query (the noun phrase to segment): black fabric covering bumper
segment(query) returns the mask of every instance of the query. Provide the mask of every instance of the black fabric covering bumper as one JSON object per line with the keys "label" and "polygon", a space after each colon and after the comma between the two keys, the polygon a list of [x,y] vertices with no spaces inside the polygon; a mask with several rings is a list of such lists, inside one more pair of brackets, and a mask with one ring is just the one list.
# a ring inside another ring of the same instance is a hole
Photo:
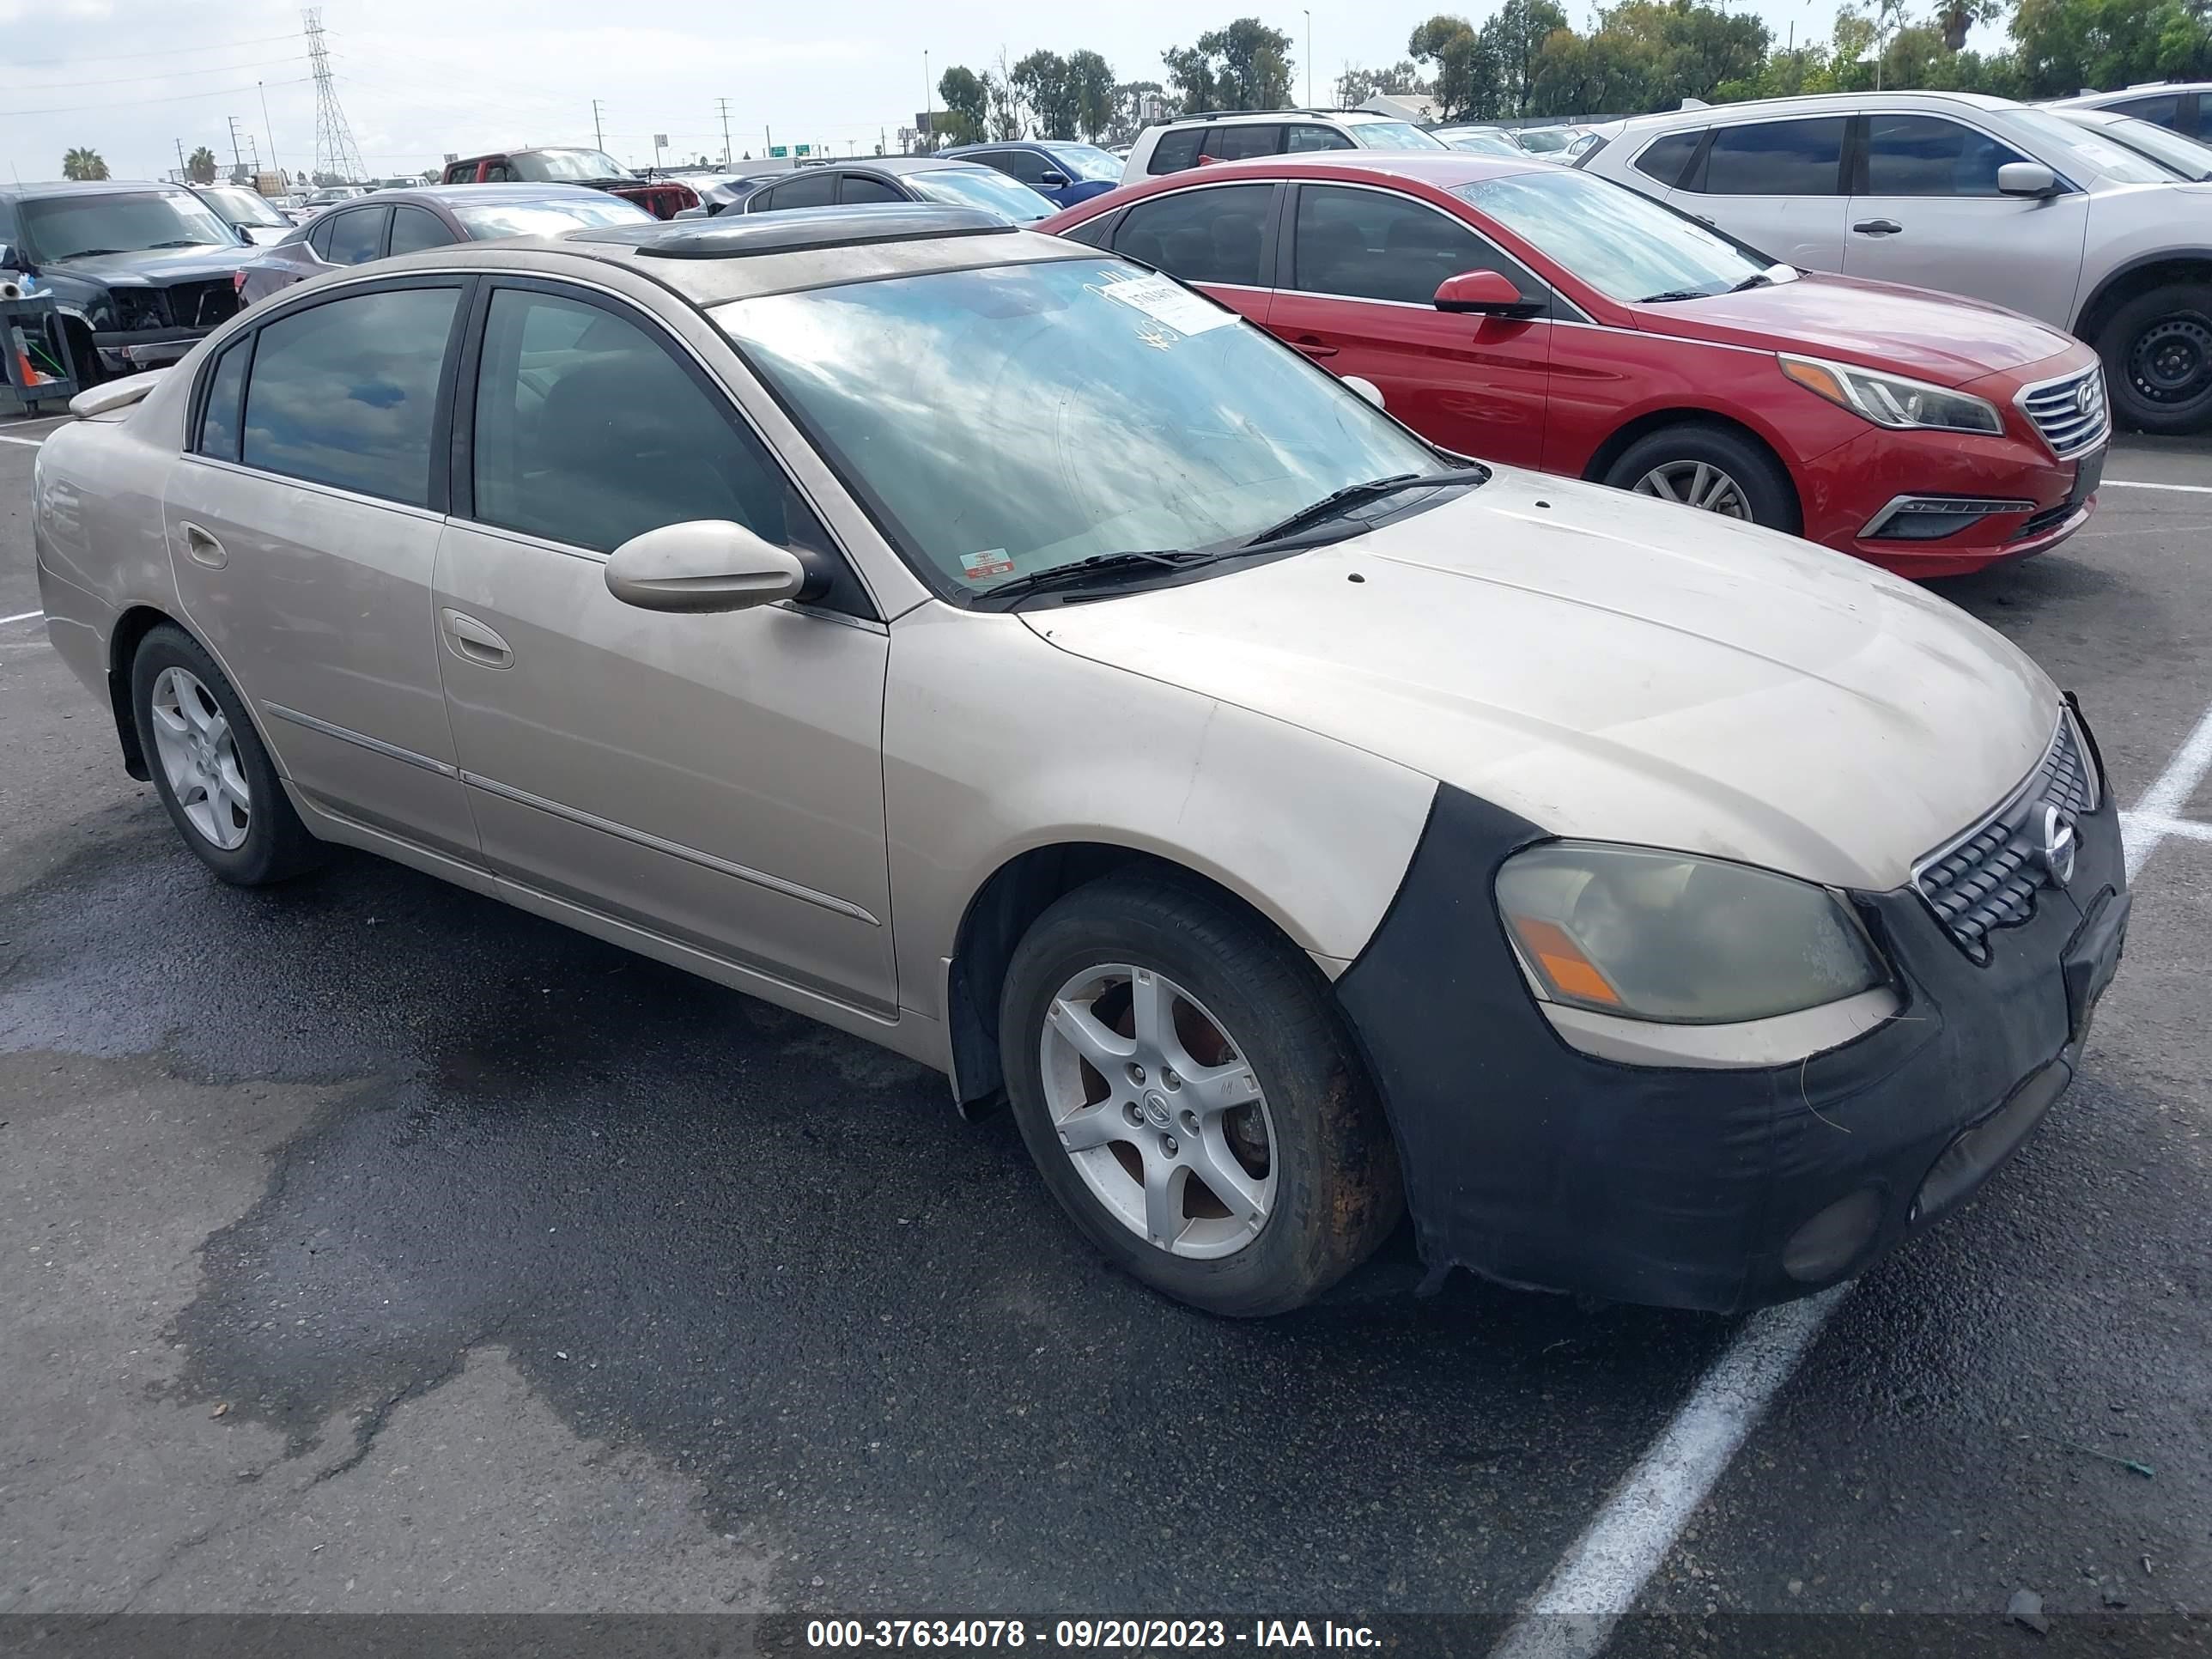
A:
{"label": "black fabric covering bumper", "polygon": [[[1367,950],[1336,982],[1398,1135],[1411,1212],[1431,1283],[1455,1264],[1510,1285],[1583,1292],[1625,1302],[1732,1312],[1805,1294],[1858,1272],[1927,1220],[1913,1200],[1938,1157],[1964,1131],[1996,1113],[2020,1085],[2054,1061],[2070,1069],[2078,1054],[2063,963],[2077,933],[2109,938],[2125,923],[2126,883],[2116,806],[2109,799],[2077,825],[2080,853],[2068,888],[2043,887],[2031,920],[1996,933],[1988,963],[1974,964],[1911,890],[1859,896],[1860,914],[1899,977],[1900,1016],[1854,1042],[1783,1067],[1742,1070],[1640,1067],[1605,1061],[1568,1046],[1528,991],[1495,909],[1492,883],[1504,858],[1545,833],[1468,793],[1441,786],[1401,890]],[[1798,1227],[1829,1205],[1867,1188],[1880,1195],[1882,1218],[1872,1244],[1825,1281],[1802,1283],[1783,1270],[1784,1248]]]}

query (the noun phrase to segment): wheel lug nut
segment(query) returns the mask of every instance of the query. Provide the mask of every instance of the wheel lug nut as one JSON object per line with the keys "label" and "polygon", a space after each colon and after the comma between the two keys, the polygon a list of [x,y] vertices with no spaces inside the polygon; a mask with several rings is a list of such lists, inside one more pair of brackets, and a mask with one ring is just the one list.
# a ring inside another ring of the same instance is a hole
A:
{"label": "wheel lug nut", "polygon": [[1123,1109],[1125,1118],[1133,1126],[1141,1127],[1143,1121],[1141,1111],[1134,1102],[1126,1103]]}
{"label": "wheel lug nut", "polygon": [[1172,1158],[1179,1153],[1179,1143],[1174,1136],[1162,1136],[1163,1149],[1166,1155]]}
{"label": "wheel lug nut", "polygon": [[1199,1133],[1200,1127],[1198,1119],[1194,1112],[1186,1109],[1181,1115],[1181,1124],[1186,1133],[1194,1136]]}
{"label": "wheel lug nut", "polygon": [[1177,1073],[1171,1068],[1164,1068],[1161,1076],[1161,1080],[1164,1087],[1170,1090],[1175,1090],[1180,1087],[1182,1080]]}
{"label": "wheel lug nut", "polygon": [[1132,1083],[1141,1085],[1146,1081],[1146,1073],[1141,1065],[1133,1061],[1128,1064],[1127,1073]]}

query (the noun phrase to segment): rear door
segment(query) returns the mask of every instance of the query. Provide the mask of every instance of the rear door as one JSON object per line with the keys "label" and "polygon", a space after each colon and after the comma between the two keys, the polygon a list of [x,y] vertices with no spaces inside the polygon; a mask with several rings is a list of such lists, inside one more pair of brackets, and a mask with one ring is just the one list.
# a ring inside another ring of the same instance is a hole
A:
{"label": "rear door", "polygon": [[1281,186],[1270,182],[1194,185],[1139,201],[1126,210],[1114,233],[1112,249],[1199,287],[1258,325],[1267,323],[1273,267],[1274,204]]}
{"label": "rear door", "polygon": [[[436,626],[452,730],[486,860],[495,872],[713,955],[884,1013],[895,1009],[880,737],[888,633],[821,525],[776,460],[696,358],[629,303],[562,283],[501,277],[489,283],[477,342],[459,377],[454,507],[437,558]],[[664,615],[622,605],[605,588],[606,556],[621,543],[654,526],[696,520],[732,520],[823,562],[836,579],[824,601],[708,616]]]}
{"label": "rear door", "polygon": [[2047,199],[2007,196],[1997,191],[1997,171],[2003,164],[2031,159],[1986,131],[1948,117],[1900,112],[1866,115],[1861,179],[1850,200],[1845,274],[1956,293],[2008,307],[2062,328],[2068,326],[2080,277],[2089,200],[2079,189]]}
{"label": "rear door", "polygon": [[[1836,271],[1844,269],[1844,158],[1850,117],[1826,116],[1716,125],[1689,161],[1680,185],[1664,199],[1781,262],[1808,269]],[[1674,152],[1656,143],[1638,161],[1665,164]]]}
{"label": "rear door", "polygon": [[440,678],[430,595],[446,492],[451,375],[467,285],[461,278],[401,279],[331,295],[282,313],[228,346],[206,378],[192,446],[172,471],[162,506],[178,592],[186,621],[226,666],[294,784],[324,808],[475,862],[477,842],[462,793]]}
{"label": "rear door", "polygon": [[[1540,462],[1546,427],[1552,295],[1547,285],[1461,220],[1407,194],[1377,187],[1301,183],[1285,214],[1288,271],[1270,305],[1267,325],[1274,334],[1339,374],[1365,379],[1381,389],[1389,411],[1431,441],[1457,453],[1531,468]],[[1483,270],[1499,271],[1547,309],[1533,320],[1440,313],[1432,303],[1436,289],[1449,276]]]}

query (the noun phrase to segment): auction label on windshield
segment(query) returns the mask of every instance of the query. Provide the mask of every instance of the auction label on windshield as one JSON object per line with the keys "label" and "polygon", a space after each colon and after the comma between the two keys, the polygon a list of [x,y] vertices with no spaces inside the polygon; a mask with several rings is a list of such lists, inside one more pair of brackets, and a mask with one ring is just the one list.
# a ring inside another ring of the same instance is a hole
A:
{"label": "auction label on windshield", "polygon": [[1111,282],[1097,290],[1108,297],[1129,306],[1184,335],[1194,335],[1235,322],[1237,315],[1183,288],[1164,276],[1156,275]]}
{"label": "auction label on windshield", "polygon": [[1011,574],[1014,568],[1012,560],[1004,548],[972,552],[963,561],[963,572],[969,580],[984,580]]}

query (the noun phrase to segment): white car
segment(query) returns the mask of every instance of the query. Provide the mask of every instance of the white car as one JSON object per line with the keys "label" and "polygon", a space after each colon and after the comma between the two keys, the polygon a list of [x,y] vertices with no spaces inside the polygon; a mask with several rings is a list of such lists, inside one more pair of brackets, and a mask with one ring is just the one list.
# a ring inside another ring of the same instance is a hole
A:
{"label": "white car", "polygon": [[1131,149],[1122,175],[1123,183],[1216,162],[1278,155],[1354,149],[1436,150],[1448,146],[1411,122],[1367,111],[1297,109],[1261,112],[1215,112],[1144,129]]}
{"label": "white car", "polygon": [[2212,426],[2212,195],[2151,159],[2045,109],[1972,94],[1907,92],[1828,95],[1688,108],[1613,125],[1576,165],[1644,191],[1789,264],[1942,290],[2002,305],[2071,332],[2096,347],[2105,361],[2112,409],[2121,422],[2154,433],[2196,432]]}
{"label": "white car", "polygon": [[47,631],[196,859],[244,885],[303,872],[325,842],[362,848],[857,1034],[947,1073],[955,1103],[1010,1104],[1047,1187],[1104,1255],[1146,1284],[1219,1314],[1278,1312],[1318,1296],[1411,1214],[1431,1267],[1656,1304],[1735,1310],[1835,1284],[1957,1205],[2027,1135],[2069,1081],[2129,915],[2117,809],[2078,712],[2018,647],[1922,589],[1782,534],[1591,484],[1474,464],[1437,450],[1291,348],[1166,276],[972,208],[885,204],[450,245],[298,283],[228,321],[171,372],[89,392],[37,453],[32,529]]}

